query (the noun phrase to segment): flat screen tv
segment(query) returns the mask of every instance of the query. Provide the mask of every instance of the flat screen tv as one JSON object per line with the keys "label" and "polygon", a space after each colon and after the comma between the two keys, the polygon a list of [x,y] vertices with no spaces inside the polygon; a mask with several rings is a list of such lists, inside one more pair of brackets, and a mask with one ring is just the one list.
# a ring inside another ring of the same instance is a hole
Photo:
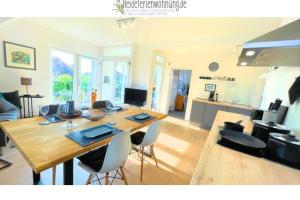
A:
{"label": "flat screen tv", "polygon": [[124,101],[125,104],[127,104],[139,106],[143,106],[145,104],[147,95],[147,90],[143,90],[130,88],[125,88]]}
{"label": "flat screen tv", "polygon": [[292,85],[289,90],[289,98],[291,106],[299,97],[300,99],[300,76],[298,77],[297,77],[295,81]]}

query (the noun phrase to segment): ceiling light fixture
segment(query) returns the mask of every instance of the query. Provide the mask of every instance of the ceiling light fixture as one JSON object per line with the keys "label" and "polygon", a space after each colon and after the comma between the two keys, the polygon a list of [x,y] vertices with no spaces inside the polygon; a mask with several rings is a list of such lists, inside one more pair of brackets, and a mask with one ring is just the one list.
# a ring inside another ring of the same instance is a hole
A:
{"label": "ceiling light fixture", "polygon": [[247,62],[241,62],[240,65],[242,66],[246,66],[247,64]]}
{"label": "ceiling light fixture", "polygon": [[254,50],[250,50],[246,52],[246,56],[250,57],[254,55],[255,53],[255,51]]}
{"label": "ceiling light fixture", "polygon": [[124,29],[128,27],[128,26],[133,27],[135,26],[134,21],[135,23],[135,18],[124,18],[116,20],[117,24],[119,29]]}

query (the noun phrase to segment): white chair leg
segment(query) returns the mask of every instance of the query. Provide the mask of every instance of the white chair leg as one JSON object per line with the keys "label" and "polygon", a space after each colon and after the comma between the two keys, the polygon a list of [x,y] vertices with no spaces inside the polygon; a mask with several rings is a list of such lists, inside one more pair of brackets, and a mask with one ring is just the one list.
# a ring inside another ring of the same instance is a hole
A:
{"label": "white chair leg", "polygon": [[52,185],[55,185],[56,183],[56,167],[55,165],[52,169]]}

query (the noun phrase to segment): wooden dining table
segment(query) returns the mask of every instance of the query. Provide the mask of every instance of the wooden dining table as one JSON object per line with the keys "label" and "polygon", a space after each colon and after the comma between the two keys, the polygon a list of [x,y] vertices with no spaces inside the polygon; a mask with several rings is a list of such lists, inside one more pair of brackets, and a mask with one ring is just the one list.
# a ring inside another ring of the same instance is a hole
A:
{"label": "wooden dining table", "polygon": [[[69,130],[63,129],[61,126],[68,122],[53,123],[46,125],[39,125],[40,122],[45,121],[45,119],[39,116],[37,117],[29,118],[12,121],[1,122],[0,126],[2,129],[12,141],[31,167],[33,171],[33,183],[37,185],[40,181],[40,173],[59,164],[63,163],[63,167],[64,185],[73,185],[73,159],[78,156],[111,142],[112,137],[93,143],[85,147],[83,147],[66,137],[67,134],[73,131],[82,130],[107,123],[111,120],[109,115],[97,121],[93,121],[83,118],[79,118],[73,119],[73,122],[79,125],[75,130]],[[165,118],[167,115],[152,111],[138,108],[128,108],[128,109],[115,113],[114,119],[116,123],[115,127],[124,131],[130,130],[132,132],[149,125],[155,121]],[[139,123],[126,119],[127,117],[135,115],[140,113],[147,113],[156,118],[144,123]]]}

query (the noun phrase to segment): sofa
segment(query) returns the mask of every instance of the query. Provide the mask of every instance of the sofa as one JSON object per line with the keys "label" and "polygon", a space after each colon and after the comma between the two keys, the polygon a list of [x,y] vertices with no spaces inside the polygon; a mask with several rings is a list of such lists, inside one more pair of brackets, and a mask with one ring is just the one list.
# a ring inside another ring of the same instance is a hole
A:
{"label": "sofa", "polygon": [[[21,111],[22,107],[18,91],[13,91],[15,92],[8,92],[4,93],[0,92],[0,122],[5,121],[13,120],[17,120],[21,115]],[[7,140],[7,138],[0,126],[0,157],[2,153],[1,148],[4,146],[6,146]]]}

